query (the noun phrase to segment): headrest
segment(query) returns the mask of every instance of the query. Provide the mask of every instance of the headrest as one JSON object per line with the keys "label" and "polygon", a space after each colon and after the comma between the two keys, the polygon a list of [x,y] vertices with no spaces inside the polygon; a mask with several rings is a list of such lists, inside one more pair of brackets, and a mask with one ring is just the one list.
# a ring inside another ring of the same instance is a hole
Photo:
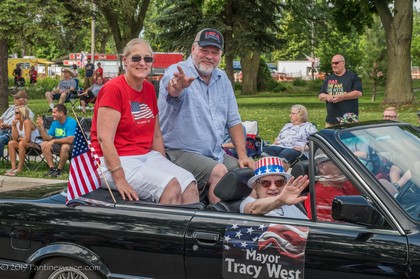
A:
{"label": "headrest", "polygon": [[243,168],[232,171],[228,172],[218,183],[215,188],[214,193],[218,197],[223,201],[231,201],[240,200],[250,195],[253,190],[246,185],[248,181],[254,174],[253,169],[249,168]]}
{"label": "headrest", "polygon": [[305,175],[309,175],[308,171],[309,169],[309,160],[302,160],[293,165],[291,172],[291,175],[295,178],[296,178],[301,175],[303,176]]}

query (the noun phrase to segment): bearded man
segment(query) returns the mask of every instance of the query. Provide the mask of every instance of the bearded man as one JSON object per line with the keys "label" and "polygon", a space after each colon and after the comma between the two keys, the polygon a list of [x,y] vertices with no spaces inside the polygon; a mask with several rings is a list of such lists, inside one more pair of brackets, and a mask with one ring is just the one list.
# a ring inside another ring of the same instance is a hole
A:
{"label": "bearded man", "polygon": [[[201,200],[207,200],[211,203],[217,203],[219,199],[214,193],[214,188],[218,181],[229,171],[241,167],[254,167],[254,161],[247,156],[241,118],[239,114],[237,103],[231,83],[224,71],[217,68],[222,57],[224,40],[222,35],[218,30],[207,28],[197,33],[192,45],[191,54],[187,60],[171,66],[167,69],[160,83],[160,92],[158,102],[160,122],[167,156],[171,161],[189,171],[194,175],[197,181]],[[226,133],[228,131],[238,154],[238,160],[226,154],[222,147]]]}

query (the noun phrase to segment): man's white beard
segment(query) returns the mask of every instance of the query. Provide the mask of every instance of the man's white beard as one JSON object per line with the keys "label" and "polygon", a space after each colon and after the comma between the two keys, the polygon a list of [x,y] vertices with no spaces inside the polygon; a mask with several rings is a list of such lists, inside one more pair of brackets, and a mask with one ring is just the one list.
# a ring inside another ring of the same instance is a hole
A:
{"label": "man's white beard", "polygon": [[205,67],[205,68],[200,66],[200,63],[197,68],[198,72],[202,75],[204,76],[208,76],[211,75],[211,74],[215,67]]}

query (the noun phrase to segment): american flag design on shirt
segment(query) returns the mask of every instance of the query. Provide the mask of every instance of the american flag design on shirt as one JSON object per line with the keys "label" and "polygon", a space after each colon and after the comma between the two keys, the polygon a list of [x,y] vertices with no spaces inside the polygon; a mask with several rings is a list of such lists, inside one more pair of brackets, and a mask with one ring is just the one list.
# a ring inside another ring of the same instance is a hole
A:
{"label": "american flag design on shirt", "polygon": [[135,121],[144,120],[151,118],[154,118],[153,112],[147,104],[136,102],[130,102],[132,115]]}

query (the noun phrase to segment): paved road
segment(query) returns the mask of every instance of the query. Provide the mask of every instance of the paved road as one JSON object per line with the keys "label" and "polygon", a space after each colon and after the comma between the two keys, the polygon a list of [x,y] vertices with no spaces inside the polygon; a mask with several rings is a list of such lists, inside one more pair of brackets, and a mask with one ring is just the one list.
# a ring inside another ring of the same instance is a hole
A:
{"label": "paved road", "polygon": [[20,189],[49,184],[53,184],[66,182],[66,180],[48,179],[33,178],[27,177],[16,177],[4,176],[0,175],[0,192],[7,191],[15,189]]}

